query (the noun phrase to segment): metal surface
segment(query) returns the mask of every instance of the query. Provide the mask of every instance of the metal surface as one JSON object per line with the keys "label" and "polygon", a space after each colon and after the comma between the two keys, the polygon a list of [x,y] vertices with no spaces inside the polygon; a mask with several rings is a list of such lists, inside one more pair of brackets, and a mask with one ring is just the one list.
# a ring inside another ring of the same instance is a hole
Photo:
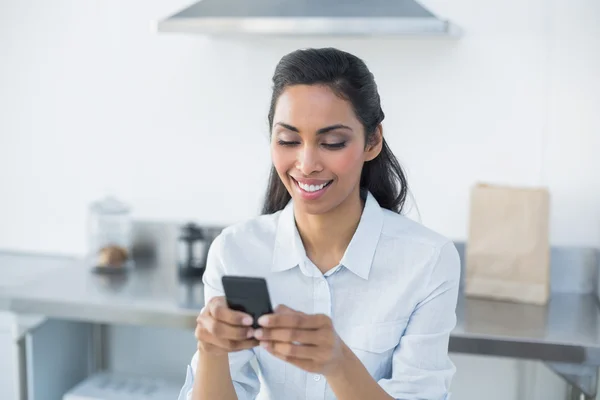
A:
{"label": "metal surface", "polygon": [[460,29],[448,21],[438,18],[415,0],[332,0],[328,1],[316,0],[202,0],[157,23],[157,31],[211,34],[312,35],[430,35],[455,37],[460,36]]}
{"label": "metal surface", "polygon": [[[198,283],[187,283],[179,281],[175,264],[175,250],[165,246],[156,255],[157,264],[140,265],[131,273],[121,276],[104,276],[92,274],[86,266],[72,259],[64,258],[16,256],[4,257],[0,255],[0,273],[15,267],[38,271],[37,279],[31,274],[18,285],[0,288],[0,307],[17,313],[30,313],[55,318],[93,322],[101,324],[126,324],[160,326],[193,329],[197,314],[203,305],[203,286]],[[542,306],[460,297],[457,309],[457,326],[451,334],[449,349],[453,352],[531,359],[545,362],[557,373],[578,389],[577,396],[594,396],[597,385],[597,371],[600,364],[600,314],[596,294],[553,293],[547,306]],[[175,231],[152,226],[157,235],[153,239],[170,243]]]}
{"label": "metal surface", "polygon": [[573,386],[572,395],[585,400],[595,398],[598,384],[598,366],[600,366],[600,312],[595,294],[569,294],[553,293],[547,306],[540,306],[460,297],[457,309],[457,325],[451,335],[449,349],[452,352],[529,359],[543,361],[555,372]]}
{"label": "metal surface", "polygon": [[89,353],[90,354],[89,361],[89,369],[91,373],[102,371],[107,369],[107,359],[106,355],[107,343],[107,339],[106,335],[107,327],[105,324],[91,324],[91,333]]}
{"label": "metal surface", "polygon": [[11,252],[0,252],[0,310],[7,309],[10,298],[9,293],[27,282],[38,279],[42,274],[75,262],[75,258],[64,256]]}
{"label": "metal surface", "polygon": [[[104,276],[93,274],[83,265],[66,259],[65,267],[52,270],[10,292],[9,310],[18,313],[33,313],[51,317],[109,324],[127,324],[193,328],[197,314],[203,305],[203,286],[199,283],[189,283],[178,281],[175,265],[166,265],[142,267],[122,276]],[[551,362],[562,362],[600,366],[600,314],[596,298],[593,294],[584,295],[556,293],[552,296],[548,305],[542,306],[460,297],[457,309],[457,324],[450,341],[450,351],[535,359]],[[29,258],[29,264],[43,264],[45,260],[39,257]]]}
{"label": "metal surface", "polygon": [[[551,293],[569,293],[584,294],[597,293],[598,283],[600,264],[600,259],[597,249],[590,247],[555,246],[551,248],[550,275],[550,289]],[[466,275],[464,261],[465,243],[461,242],[454,242],[463,262],[461,266],[461,288],[464,287],[464,280]]]}
{"label": "metal surface", "polygon": [[452,334],[450,345],[451,351],[478,354],[493,355],[561,362],[600,366],[600,315],[596,297],[592,294],[583,295],[573,294],[553,294],[548,305],[542,306],[460,297],[457,309],[457,325]]}
{"label": "metal surface", "polygon": [[51,320],[26,333],[27,399],[34,400],[61,399],[64,393],[81,381],[88,375],[88,353],[81,350],[87,348],[89,344],[90,332],[90,325],[81,322]]}
{"label": "metal surface", "polygon": [[175,266],[141,268],[121,276],[104,276],[91,273],[83,264],[67,267],[44,274],[40,279],[24,285],[12,293],[8,310],[18,313],[28,313],[41,314],[48,317],[111,324],[123,324],[146,325],[182,328],[193,328],[198,313],[203,304],[203,288],[201,284],[190,284],[177,281]]}
{"label": "metal surface", "polygon": [[18,370],[19,400],[27,400],[29,397],[27,391],[27,378],[26,380],[27,372],[27,368],[26,361],[27,357],[26,352],[26,338],[22,337],[17,341],[18,349],[18,367],[17,365]]}
{"label": "metal surface", "polygon": [[[72,257],[66,257],[11,253],[0,253],[0,308],[22,314],[35,314],[55,318],[110,324],[148,325],[181,328],[194,328],[196,316],[203,304],[204,291],[202,285],[179,280],[177,276],[177,238],[180,232],[181,223],[135,222],[133,232],[134,252],[138,257],[135,270],[121,275],[100,275],[91,273],[88,265]],[[217,227],[206,227],[208,237],[214,237],[223,228]]]}
{"label": "metal surface", "polygon": [[551,292],[556,293],[594,293],[596,289],[596,285],[598,274],[598,251],[594,248],[570,247],[551,247]]}
{"label": "metal surface", "polygon": [[567,395],[567,400],[594,400],[597,398],[594,396],[587,396],[577,388],[572,386],[571,386]]}
{"label": "metal surface", "polygon": [[576,365],[560,363],[547,363],[548,367],[568,382],[572,388],[571,395],[577,395],[586,399],[596,398],[598,383],[598,368],[585,365]]}

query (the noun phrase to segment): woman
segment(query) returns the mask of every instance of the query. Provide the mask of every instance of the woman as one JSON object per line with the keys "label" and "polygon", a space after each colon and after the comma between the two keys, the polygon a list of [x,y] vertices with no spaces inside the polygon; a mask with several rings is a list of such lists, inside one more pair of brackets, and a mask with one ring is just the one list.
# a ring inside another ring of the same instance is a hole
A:
{"label": "woman", "polygon": [[[459,256],[452,242],[399,214],[408,191],[403,171],[383,138],[382,123],[384,118],[375,80],[365,64],[355,56],[335,49],[312,49],[293,52],[282,59],[276,69],[269,119],[273,165],[262,216],[225,229],[211,246],[204,282],[206,303],[197,320],[198,350],[192,360],[180,399],[254,399],[261,388],[274,400],[303,399],[373,400],[378,399],[446,399],[455,368],[448,356],[448,336],[454,327],[460,268]],[[261,328],[253,330],[251,316],[227,308],[220,279],[224,275],[265,276],[276,312],[258,319]]]}

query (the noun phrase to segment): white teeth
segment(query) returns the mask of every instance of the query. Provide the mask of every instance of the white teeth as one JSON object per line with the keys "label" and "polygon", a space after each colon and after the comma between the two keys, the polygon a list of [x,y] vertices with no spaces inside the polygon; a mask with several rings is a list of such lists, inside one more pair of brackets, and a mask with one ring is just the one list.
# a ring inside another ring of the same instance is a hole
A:
{"label": "white teeth", "polygon": [[326,183],[316,186],[314,185],[309,185],[298,182],[298,185],[305,191],[310,192],[314,192],[322,189],[328,184]]}

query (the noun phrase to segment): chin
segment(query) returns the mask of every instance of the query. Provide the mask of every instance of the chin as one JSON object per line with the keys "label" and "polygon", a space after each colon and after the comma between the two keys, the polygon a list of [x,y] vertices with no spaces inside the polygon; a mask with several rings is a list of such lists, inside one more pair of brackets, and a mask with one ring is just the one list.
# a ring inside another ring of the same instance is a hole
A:
{"label": "chin", "polygon": [[294,199],[294,204],[297,210],[303,213],[311,215],[323,215],[328,213],[335,208],[330,205],[326,203],[322,204],[308,203],[301,199]]}
{"label": "chin", "polygon": [[307,200],[303,198],[297,193],[293,193],[292,196],[296,210],[309,215],[323,215],[329,213],[337,208],[341,203],[336,196],[334,192],[332,192],[320,199],[316,200]]}
{"label": "chin", "polygon": [[305,215],[316,216],[321,216],[329,214],[332,210],[332,208],[318,207],[314,205],[310,205],[298,204],[296,206],[296,212],[298,212]]}

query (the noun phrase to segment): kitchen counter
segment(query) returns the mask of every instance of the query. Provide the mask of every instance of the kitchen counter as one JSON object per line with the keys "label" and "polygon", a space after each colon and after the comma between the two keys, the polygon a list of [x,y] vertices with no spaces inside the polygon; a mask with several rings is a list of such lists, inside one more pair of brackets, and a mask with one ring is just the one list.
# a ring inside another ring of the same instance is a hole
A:
{"label": "kitchen counter", "polygon": [[111,324],[123,324],[144,325],[192,329],[199,311],[203,305],[203,286],[199,284],[189,284],[178,282],[175,268],[140,267],[126,273],[106,275],[93,273],[79,260],[64,258],[21,255],[17,256],[0,255],[0,275],[3,279],[7,271],[21,270],[31,277],[21,284],[8,287],[0,286],[0,308],[20,314],[36,314],[54,318]]}
{"label": "kitchen counter", "polygon": [[[80,261],[70,258],[21,255],[0,255],[0,308],[17,313],[32,313],[55,318],[90,321],[99,323],[162,326],[193,329],[197,315],[203,304],[203,286],[199,283],[182,283],[177,278],[175,265],[171,268],[142,267],[122,275],[102,275],[91,273]],[[546,357],[554,361],[565,361],[600,365],[600,309],[593,294],[553,294],[548,306],[540,306],[460,297],[457,309],[457,325],[452,334],[451,349],[463,352],[472,352],[473,348],[468,342],[477,343],[478,350],[488,342],[499,343],[505,352],[519,345],[538,345]],[[512,357],[537,354],[531,350],[520,349]],[[19,279],[15,279],[18,270]]]}
{"label": "kitchen counter", "polygon": [[540,306],[460,297],[457,309],[457,325],[451,336],[450,350],[463,353],[482,354],[544,360],[550,362],[563,362],[594,365],[600,366],[600,313],[595,294],[553,294],[548,306]]}
{"label": "kitchen counter", "polygon": [[[105,276],[91,273],[80,261],[64,258],[0,255],[0,281],[5,282],[6,271],[28,270],[26,283],[0,286],[0,307],[16,313],[35,314],[56,318],[111,324],[127,324],[159,326],[193,329],[196,317],[203,304],[203,289],[201,283],[189,284],[178,282],[175,268],[142,267],[121,276]],[[553,294],[548,305],[539,306],[460,297],[457,309],[457,325],[451,335],[450,351],[464,353],[533,359],[546,362],[559,373],[561,365],[591,367],[595,369],[584,371],[586,376],[597,374],[597,368],[600,364],[600,311],[594,294]],[[595,392],[595,388],[587,388],[588,393]]]}
{"label": "kitchen counter", "polygon": [[0,253],[0,311],[9,309],[8,303],[11,297],[9,294],[27,283],[35,280],[45,273],[73,264],[76,260],[68,257],[41,255],[35,255],[19,253],[5,252]]}

